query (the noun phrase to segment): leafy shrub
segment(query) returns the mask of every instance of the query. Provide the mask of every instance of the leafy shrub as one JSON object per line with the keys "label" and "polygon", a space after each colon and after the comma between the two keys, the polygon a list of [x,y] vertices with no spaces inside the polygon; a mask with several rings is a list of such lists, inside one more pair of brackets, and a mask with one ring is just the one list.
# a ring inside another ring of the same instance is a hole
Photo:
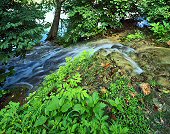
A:
{"label": "leafy shrub", "polygon": [[170,20],[170,2],[166,0],[149,0],[142,0],[141,3],[141,8],[144,15],[147,16],[148,19],[151,24],[151,29],[156,37],[162,41],[166,42],[169,38]]}
{"label": "leafy shrub", "polygon": [[167,41],[170,40],[170,36],[169,38],[170,32],[170,23],[166,23],[164,20],[162,25],[160,22],[156,23],[152,23],[151,25],[153,27],[151,29],[156,37],[157,37],[161,40]]}
{"label": "leafy shrub", "polygon": [[142,32],[138,30],[139,31],[137,31],[133,34],[129,34],[126,38],[127,41],[136,40],[144,39],[144,36]]}
{"label": "leafy shrub", "polygon": [[117,134],[132,133],[148,133],[148,127],[142,111],[138,108],[139,104],[138,100],[141,96],[132,97],[129,93],[134,92],[134,89],[127,86],[128,82],[126,79],[122,78],[112,83],[106,94],[101,94],[95,91],[91,94],[88,93],[88,90],[80,86],[82,81],[81,74],[77,70],[78,67],[82,67],[86,68],[91,60],[90,55],[85,53],[79,57],[78,57],[73,60],[71,58],[67,58],[67,63],[65,66],[61,66],[58,71],[46,77],[42,87],[38,91],[31,94],[28,99],[28,103],[22,106],[19,106],[19,103],[15,103],[11,102],[8,106],[0,111],[0,133],[83,133],[81,134],[90,133],[113,133]]}
{"label": "leafy shrub", "polygon": [[9,91],[4,90],[0,90],[0,98],[4,96],[3,95],[7,94]]}
{"label": "leafy shrub", "polygon": [[88,39],[93,37],[99,34],[105,34],[108,29],[112,29],[119,28],[122,26],[120,20],[124,20],[130,13],[132,18],[133,17],[135,16],[131,14],[138,11],[137,4],[134,4],[138,1],[134,0],[133,1],[121,0],[115,0],[111,1],[107,0],[101,0],[95,1],[84,0],[80,1],[70,1],[65,3],[64,8],[68,14],[69,18],[68,19],[68,30],[65,36],[65,41],[70,43]]}
{"label": "leafy shrub", "polygon": [[141,0],[140,2],[142,11],[144,14],[145,15],[146,15],[150,22],[154,22],[167,21],[170,19],[170,13],[169,15],[170,10],[169,3],[170,5],[169,1],[165,0]]}
{"label": "leafy shrub", "polygon": [[41,37],[41,34],[43,30],[42,23],[38,23],[38,21],[44,19],[44,15],[45,11],[41,11],[42,7],[41,3],[40,5],[36,3],[19,0],[17,1],[5,0],[1,0],[0,3],[0,52],[1,62],[7,62],[7,60],[11,57],[24,54],[26,50],[31,48],[33,46],[38,43]]}
{"label": "leafy shrub", "polygon": [[[11,76],[15,74],[15,71],[13,67],[9,67],[8,70],[9,71],[6,71],[7,69],[8,68],[4,69],[0,69],[0,88],[3,87],[4,83],[6,80],[6,78]],[[1,60],[0,59],[0,61],[1,61]]]}
{"label": "leafy shrub", "polygon": [[[73,11],[69,12],[69,18],[68,33],[66,33],[66,42],[67,42],[71,41],[76,42],[81,38],[86,38],[93,37],[93,36],[102,32],[102,29],[99,29],[97,25],[100,18],[98,15],[94,15],[97,14],[98,14],[92,7],[88,6],[86,7],[77,7],[73,8]],[[78,21],[77,19],[78,17]],[[73,34],[70,34],[71,33]]]}

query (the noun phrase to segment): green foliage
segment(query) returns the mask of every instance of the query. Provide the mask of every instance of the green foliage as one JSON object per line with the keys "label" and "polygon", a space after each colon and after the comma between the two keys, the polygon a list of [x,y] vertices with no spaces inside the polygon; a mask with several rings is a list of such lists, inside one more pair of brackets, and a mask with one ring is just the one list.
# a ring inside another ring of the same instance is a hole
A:
{"label": "green foliage", "polygon": [[128,41],[137,40],[144,39],[144,36],[142,32],[138,30],[133,34],[130,34],[124,39]]}
{"label": "green foliage", "polygon": [[67,63],[65,66],[61,66],[58,71],[46,77],[42,87],[38,91],[31,94],[28,99],[28,103],[22,106],[19,106],[19,103],[15,103],[11,102],[8,106],[0,111],[0,133],[67,133],[79,133],[83,134],[90,133],[99,133],[103,134],[106,133],[111,134],[140,133],[148,133],[148,127],[142,111],[138,108],[139,104],[138,99],[141,97],[139,96],[135,98],[131,97],[129,93],[134,91],[134,89],[128,87],[128,81],[123,78],[119,78],[119,80],[113,82],[110,87],[106,94],[101,94],[95,91],[91,94],[84,88],[81,85],[82,80],[81,75],[78,71],[77,67],[84,67],[84,69],[89,67],[88,64],[91,60],[90,54],[84,52],[81,56],[74,59],[68,58],[66,59]]}
{"label": "green foliage", "polygon": [[[112,109],[112,111],[114,114],[115,115],[119,115],[119,117],[117,120],[117,122],[123,125],[128,124],[129,128],[133,134],[134,131],[135,132],[143,133],[147,133],[147,132],[149,129],[147,125],[145,117],[143,115],[141,110],[138,109],[142,109],[143,106],[138,104],[140,103],[137,101],[140,100],[142,96],[140,94],[135,97],[132,97],[132,94],[135,94],[135,92],[134,88],[132,88],[128,87],[128,83],[129,83],[127,79],[123,78],[119,79],[118,79],[113,83],[111,84],[110,89],[111,93],[109,97],[113,97],[116,98],[115,101],[115,103],[110,103],[114,106],[117,106],[117,109],[122,112],[118,112],[116,109]],[[139,130],[139,127],[144,129]]]}
{"label": "green foliage", "polygon": [[[70,43],[88,39],[98,35],[101,34],[105,34],[108,29],[112,29],[119,28],[122,26],[120,20],[124,20],[127,16],[127,15],[132,13],[133,11],[137,12],[138,9],[136,4],[134,4],[138,1],[134,0],[133,1],[121,0],[115,0],[111,1],[107,0],[100,0],[94,1],[84,0],[80,1],[76,0],[77,1],[69,1],[65,3],[63,8],[68,12],[68,23],[67,32],[64,38],[66,42]],[[131,15],[132,18],[135,15]]]}
{"label": "green foliage", "polygon": [[0,55],[4,55],[2,56],[1,57],[1,62],[7,62],[7,60],[11,57],[24,54],[26,50],[30,49],[32,47],[36,44],[38,43],[41,38],[41,34],[43,30],[43,26],[42,23],[38,23],[38,21],[43,20],[45,11],[42,11],[42,4],[32,3],[34,2],[29,2],[29,4],[27,0],[24,1],[20,0],[16,1],[8,0],[1,0],[0,3]]}
{"label": "green foliage", "polygon": [[151,24],[152,28],[151,29],[156,37],[161,40],[166,41],[170,40],[170,36],[169,38],[170,32],[170,23],[166,23],[164,20],[162,25],[160,22],[156,23],[153,23]]}
{"label": "green foliage", "polygon": [[150,22],[159,22],[165,20],[163,21],[168,21],[170,18],[170,8],[169,3],[170,5],[169,1],[165,0],[141,0],[140,2],[142,10],[143,11],[145,15],[147,15],[148,18]]}
{"label": "green foliage", "polygon": [[147,16],[148,19],[151,24],[151,29],[156,37],[161,41],[165,42],[170,39],[169,37],[170,31],[170,6],[170,2],[166,0],[142,0],[141,3],[141,7],[143,14]]}
{"label": "green foliage", "polygon": [[[73,11],[69,12],[70,24],[69,26],[68,33],[66,33],[66,42],[68,42],[72,40],[73,42],[77,42],[80,38],[86,38],[84,39],[90,38],[102,32],[105,28],[104,26],[100,28],[97,26],[100,19],[100,16],[98,14],[92,7],[88,6],[86,7],[77,7],[73,8]],[[78,17],[79,18],[76,22],[75,19]],[[73,35],[69,33],[73,33],[75,35]]]}
{"label": "green foliage", "polygon": [[[108,30],[112,29],[119,28],[122,26],[121,22],[126,19],[128,18],[132,19],[136,17],[137,16],[146,16],[150,23],[154,23],[151,25],[154,25],[151,30],[153,31],[155,36],[159,39],[167,41],[167,40],[169,40],[168,34],[170,33],[166,31],[167,27],[165,24],[168,25],[170,21],[170,10],[169,1],[165,0],[139,0],[141,1],[134,0],[130,1],[124,0],[111,0],[113,1],[105,0],[100,0],[94,1],[84,0],[80,1],[76,0],[74,1],[69,1],[65,2],[63,7],[68,14],[69,17],[67,21],[68,22],[67,31],[64,37],[64,38],[60,40],[68,44],[77,42],[82,40],[86,40],[92,38],[96,36],[105,34]],[[136,35],[134,36],[136,37],[130,37],[131,35],[130,34],[129,38],[140,38],[140,36]],[[159,25],[158,30],[152,30],[155,29],[156,25]]]}
{"label": "green foliage", "polygon": [[151,87],[157,89],[155,90],[159,90],[156,88],[160,87],[160,86],[159,82],[155,81],[156,80],[152,80],[148,83],[150,83]]}
{"label": "green foliage", "polygon": [[7,94],[9,91],[4,90],[0,90],[0,98],[4,96],[3,95]]}

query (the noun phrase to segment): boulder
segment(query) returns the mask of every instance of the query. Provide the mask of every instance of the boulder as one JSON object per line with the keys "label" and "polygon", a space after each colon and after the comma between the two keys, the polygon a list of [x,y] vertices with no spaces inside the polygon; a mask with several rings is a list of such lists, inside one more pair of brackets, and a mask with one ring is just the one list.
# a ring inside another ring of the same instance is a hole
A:
{"label": "boulder", "polygon": [[137,50],[138,55],[134,58],[140,65],[144,70],[146,75],[147,75],[149,80],[153,80],[153,79],[159,82],[159,84],[168,88],[170,88],[170,48],[158,47],[144,47]]}

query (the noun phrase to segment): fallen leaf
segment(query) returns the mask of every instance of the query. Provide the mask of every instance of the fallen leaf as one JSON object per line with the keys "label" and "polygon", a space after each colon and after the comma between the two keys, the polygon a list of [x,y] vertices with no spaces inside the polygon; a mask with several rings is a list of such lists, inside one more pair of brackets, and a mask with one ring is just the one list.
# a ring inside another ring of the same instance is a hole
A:
{"label": "fallen leaf", "polygon": [[106,63],[105,67],[104,68],[106,69],[110,67],[110,63]]}
{"label": "fallen leaf", "polygon": [[130,83],[128,83],[128,87],[131,88],[132,86],[132,84]]}
{"label": "fallen leaf", "polygon": [[101,63],[101,66],[105,68],[105,69],[109,68],[111,64],[110,63],[106,63],[105,65],[105,63]]}
{"label": "fallen leaf", "polygon": [[101,93],[105,94],[107,91],[108,90],[104,87],[101,88]]}
{"label": "fallen leaf", "polygon": [[110,108],[109,106],[107,109],[108,112],[111,112],[112,110],[111,106]]}
{"label": "fallen leaf", "polygon": [[134,98],[137,94],[138,93],[130,92],[130,95]]}
{"label": "fallen leaf", "polygon": [[149,84],[147,83],[143,83],[139,85],[141,86],[140,87],[144,95],[148,95],[151,94],[151,88]]}
{"label": "fallen leaf", "polygon": [[111,117],[113,120],[117,120],[116,116],[113,114],[111,114]]}
{"label": "fallen leaf", "polygon": [[128,106],[129,104],[129,102],[126,98],[125,101]]}
{"label": "fallen leaf", "polygon": [[101,63],[101,66],[104,67],[106,65],[103,63]]}

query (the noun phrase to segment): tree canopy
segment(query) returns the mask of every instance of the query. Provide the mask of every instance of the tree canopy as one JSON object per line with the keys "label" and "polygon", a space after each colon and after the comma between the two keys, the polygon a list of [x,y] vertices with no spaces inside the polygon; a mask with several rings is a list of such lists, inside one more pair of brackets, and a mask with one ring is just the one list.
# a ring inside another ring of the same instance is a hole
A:
{"label": "tree canopy", "polygon": [[[43,22],[45,11],[49,7],[56,6],[55,15],[47,40],[56,40],[62,44],[70,44],[75,43],[79,41],[86,40],[94,37],[98,35],[103,35],[109,30],[118,28],[122,27],[122,23],[125,19],[129,18],[133,19],[139,16],[143,16],[148,19],[151,24],[151,30],[157,38],[161,40],[168,41],[169,39],[168,35],[170,31],[170,23],[169,25],[170,17],[170,9],[169,2],[165,0],[148,0],[130,0],[132,1],[124,0],[80,0],[56,0],[52,1],[46,0],[33,1],[29,0],[1,0],[0,7],[0,44],[1,42],[0,49],[1,61],[6,62],[11,56],[23,55],[25,51],[29,49],[33,46],[39,43],[41,38],[41,34],[44,30],[44,26]],[[60,18],[61,10],[68,15],[68,18],[64,20],[67,31],[61,38],[59,34],[58,35]]]}
{"label": "tree canopy", "polygon": [[1,61],[3,62],[7,62],[7,60],[11,57],[24,54],[26,50],[30,49],[31,47],[35,45],[39,42],[41,38],[41,34],[43,31],[43,22],[45,11],[46,10],[42,10],[44,5],[25,0],[19,0],[15,1],[11,0],[1,0],[0,3],[0,53]]}

